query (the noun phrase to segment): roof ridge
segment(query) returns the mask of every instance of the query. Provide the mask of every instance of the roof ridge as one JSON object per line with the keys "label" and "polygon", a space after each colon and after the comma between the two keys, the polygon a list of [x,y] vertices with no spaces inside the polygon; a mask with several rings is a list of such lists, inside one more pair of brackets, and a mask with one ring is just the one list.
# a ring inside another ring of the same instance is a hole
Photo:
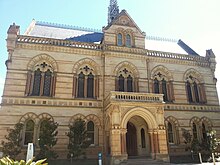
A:
{"label": "roof ridge", "polygon": [[176,43],[179,41],[176,39],[168,38],[164,37],[152,36],[146,36],[146,39],[158,41],[173,42]]}
{"label": "roof ridge", "polygon": [[102,31],[98,29],[88,28],[76,26],[69,25],[65,24],[53,23],[41,21],[36,21],[36,25],[46,26],[53,27],[61,28],[70,29],[77,30],[81,30],[89,32],[93,32],[102,33]]}

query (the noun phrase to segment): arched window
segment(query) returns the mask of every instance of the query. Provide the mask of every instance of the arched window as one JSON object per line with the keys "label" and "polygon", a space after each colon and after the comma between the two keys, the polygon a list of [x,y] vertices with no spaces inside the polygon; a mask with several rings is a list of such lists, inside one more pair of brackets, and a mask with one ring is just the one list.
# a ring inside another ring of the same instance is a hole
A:
{"label": "arched window", "polygon": [[92,144],[95,144],[94,141],[95,143],[94,138],[95,133],[94,135],[95,130],[94,127],[94,123],[91,121],[90,120],[87,124],[87,135],[89,139],[91,145]]}
{"label": "arched window", "polygon": [[127,78],[127,92],[133,92],[133,79],[130,74]]}
{"label": "arched window", "polygon": [[117,36],[117,44],[118,46],[122,46],[123,42],[122,44],[122,34],[120,32]]}
{"label": "arched window", "polygon": [[191,85],[190,85],[189,81],[187,81],[186,90],[187,88],[188,100],[191,104],[193,101],[192,93],[191,89]]}
{"label": "arched window", "polygon": [[89,98],[93,98],[94,96],[94,91],[93,93],[94,89],[94,75],[90,72],[89,76],[88,74],[87,83],[87,97]]}
{"label": "arched window", "polygon": [[145,132],[143,128],[141,130],[141,144],[142,148],[146,148],[145,134]]}
{"label": "arched window", "polygon": [[55,77],[51,66],[44,62],[40,64],[37,64],[34,71],[29,71],[27,76],[26,93],[27,95],[38,96],[47,96],[49,97],[54,95],[54,89],[53,87],[55,83]]}
{"label": "arched window", "polygon": [[154,93],[159,93],[159,82],[156,77],[154,80]]}
{"label": "arched window", "polygon": [[34,79],[33,86],[32,95],[35,96],[39,96],[40,94],[41,79],[41,72],[39,68],[35,71],[34,72]]}
{"label": "arched window", "polygon": [[174,143],[174,134],[173,130],[174,132],[172,124],[168,121],[167,128],[168,126],[167,130],[168,134],[168,142],[170,143]]}
{"label": "arched window", "polygon": [[198,135],[197,129],[197,125],[193,122],[192,128],[193,127],[192,129],[193,133],[193,139],[197,139]]}
{"label": "arched window", "polygon": [[163,79],[162,82],[162,93],[165,95],[163,97],[165,102],[169,101],[168,100],[167,93],[167,84],[166,80]]}
{"label": "arched window", "polygon": [[84,88],[85,76],[82,71],[78,76],[78,92],[77,96],[82,98],[83,96],[84,98]]}
{"label": "arched window", "polygon": [[44,85],[43,92],[43,96],[50,96],[51,88],[51,81],[52,77],[52,73],[49,69],[45,72],[44,79]]}
{"label": "arched window", "polygon": [[206,127],[204,123],[202,123],[202,136],[203,140],[207,140],[207,132]]}
{"label": "arched window", "polygon": [[33,120],[28,120],[26,123],[25,128],[24,141],[24,145],[27,145],[29,143],[33,143],[34,133],[34,125],[35,125]]}
{"label": "arched window", "polygon": [[119,77],[119,83],[118,81],[119,85],[119,91],[124,91],[124,76],[123,78],[122,73]]}
{"label": "arched window", "polygon": [[128,33],[126,36],[126,47],[131,47],[131,37]]}
{"label": "arched window", "polygon": [[195,100],[198,104],[200,101],[199,100],[199,96],[198,87],[196,82],[193,83],[194,88]]}

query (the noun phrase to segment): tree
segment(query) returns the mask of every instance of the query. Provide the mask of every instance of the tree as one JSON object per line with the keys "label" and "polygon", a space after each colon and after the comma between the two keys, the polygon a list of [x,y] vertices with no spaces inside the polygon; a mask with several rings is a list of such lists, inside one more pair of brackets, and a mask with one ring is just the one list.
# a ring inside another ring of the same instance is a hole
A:
{"label": "tree", "polygon": [[49,119],[46,119],[41,122],[39,137],[39,144],[40,150],[37,156],[37,159],[41,159],[46,158],[48,159],[46,160],[55,159],[59,156],[57,154],[53,149],[57,142],[57,138],[56,137],[58,133],[57,129],[58,127],[58,123],[56,122],[54,122]]}
{"label": "tree", "polygon": [[69,152],[67,156],[69,158],[74,157],[72,158],[77,158],[82,155],[86,156],[85,155],[85,151],[87,147],[88,148],[90,143],[87,137],[86,125],[85,121],[81,119],[77,119],[72,125],[69,125],[69,127],[70,131],[67,134],[67,135],[69,138],[69,144],[68,146]]}
{"label": "tree", "polygon": [[184,142],[186,146],[185,150],[187,151],[191,149],[192,148],[188,145],[190,145],[192,140],[192,136],[189,131],[190,130],[183,129],[182,127],[182,133],[183,131],[182,135],[184,139]]}
{"label": "tree", "polygon": [[207,135],[208,150],[211,156],[211,153],[216,153],[217,148],[220,143],[220,138],[219,140],[216,136],[216,131],[214,130],[212,130],[208,132]]}
{"label": "tree", "polygon": [[3,152],[4,154],[9,156],[14,159],[15,159],[17,155],[21,152],[21,140],[22,142],[21,132],[23,128],[23,124],[21,123],[17,123],[16,125],[15,123],[14,129],[8,129],[7,131],[8,133],[9,134],[4,137],[7,139],[7,142],[3,141],[1,143],[3,147]]}

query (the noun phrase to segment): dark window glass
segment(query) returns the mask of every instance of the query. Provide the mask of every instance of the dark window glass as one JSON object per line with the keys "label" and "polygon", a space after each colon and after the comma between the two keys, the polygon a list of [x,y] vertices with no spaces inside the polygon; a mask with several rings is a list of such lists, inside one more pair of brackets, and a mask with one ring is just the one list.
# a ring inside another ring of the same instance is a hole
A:
{"label": "dark window glass", "polygon": [[193,123],[193,138],[196,139],[197,139],[197,127],[195,123]]}
{"label": "dark window glass", "polygon": [[118,46],[122,46],[122,34],[120,32],[117,36],[117,44]]}
{"label": "dark window glass", "polygon": [[170,143],[174,143],[174,141],[173,134],[174,136],[173,132],[173,128],[171,123],[169,121],[168,124],[168,142]]}
{"label": "dark window glass", "polygon": [[163,98],[165,102],[168,101],[167,92],[167,85],[166,80],[163,79],[162,82],[162,93],[164,94]]}
{"label": "dark window glass", "polygon": [[131,47],[131,37],[128,33],[126,36],[126,45],[127,47]]}
{"label": "dark window glass", "polygon": [[186,87],[188,96],[188,100],[191,104],[193,102],[192,93],[191,86],[189,82],[187,81],[186,85],[187,83]]}
{"label": "dark window glass", "polygon": [[83,96],[84,98],[84,87],[85,75],[81,72],[78,76],[78,95],[77,96],[82,98]]}
{"label": "dark window glass", "polygon": [[207,138],[207,135],[206,128],[204,123],[202,123],[202,135],[204,140],[208,139]]}
{"label": "dark window glass", "polygon": [[127,78],[127,92],[133,92],[133,78],[129,75]]}
{"label": "dark window glass", "polygon": [[44,79],[44,83],[43,92],[43,96],[50,96],[51,87],[51,83],[52,73],[49,69],[45,72]]}
{"label": "dark window glass", "polygon": [[199,102],[199,98],[198,87],[195,81],[194,84],[194,88],[195,100],[198,104]]}
{"label": "dark window glass", "polygon": [[41,77],[41,73],[40,69],[37,69],[34,73],[34,79],[33,86],[32,95],[35,96],[39,96],[40,94],[41,79],[42,75]]}
{"label": "dark window glass", "polygon": [[34,128],[34,124],[33,120],[28,120],[30,121],[27,121],[25,129],[25,130],[24,145],[27,145],[29,143],[33,143]]}
{"label": "dark window glass", "polygon": [[154,84],[154,93],[158,93],[159,95],[159,82],[155,77]]}
{"label": "dark window glass", "polygon": [[94,93],[93,95],[94,91],[93,93],[94,89],[94,77],[92,73],[91,72],[88,76],[87,83],[87,97],[89,98],[93,98],[94,97]]}
{"label": "dark window glass", "polygon": [[143,128],[141,130],[141,142],[142,148],[146,148],[145,136],[145,132]]}
{"label": "dark window glass", "polygon": [[87,135],[89,139],[90,143],[90,144],[94,144],[94,123],[91,121],[90,120],[87,124]]}
{"label": "dark window glass", "polygon": [[119,91],[124,91],[124,76],[123,78],[122,73],[119,77]]}

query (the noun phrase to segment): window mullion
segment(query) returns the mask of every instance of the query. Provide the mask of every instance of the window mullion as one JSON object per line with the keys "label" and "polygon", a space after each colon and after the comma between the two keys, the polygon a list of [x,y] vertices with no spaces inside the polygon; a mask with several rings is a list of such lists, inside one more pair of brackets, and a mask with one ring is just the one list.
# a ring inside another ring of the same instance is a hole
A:
{"label": "window mullion", "polygon": [[87,98],[87,93],[88,93],[87,89],[87,85],[88,81],[87,83],[88,77],[88,75],[85,75],[84,84],[84,98]]}
{"label": "window mullion", "polygon": [[45,77],[45,72],[42,72],[41,75],[40,89],[40,96],[44,95],[43,94],[44,86],[44,80],[45,82],[44,78],[45,79],[44,75]]}

